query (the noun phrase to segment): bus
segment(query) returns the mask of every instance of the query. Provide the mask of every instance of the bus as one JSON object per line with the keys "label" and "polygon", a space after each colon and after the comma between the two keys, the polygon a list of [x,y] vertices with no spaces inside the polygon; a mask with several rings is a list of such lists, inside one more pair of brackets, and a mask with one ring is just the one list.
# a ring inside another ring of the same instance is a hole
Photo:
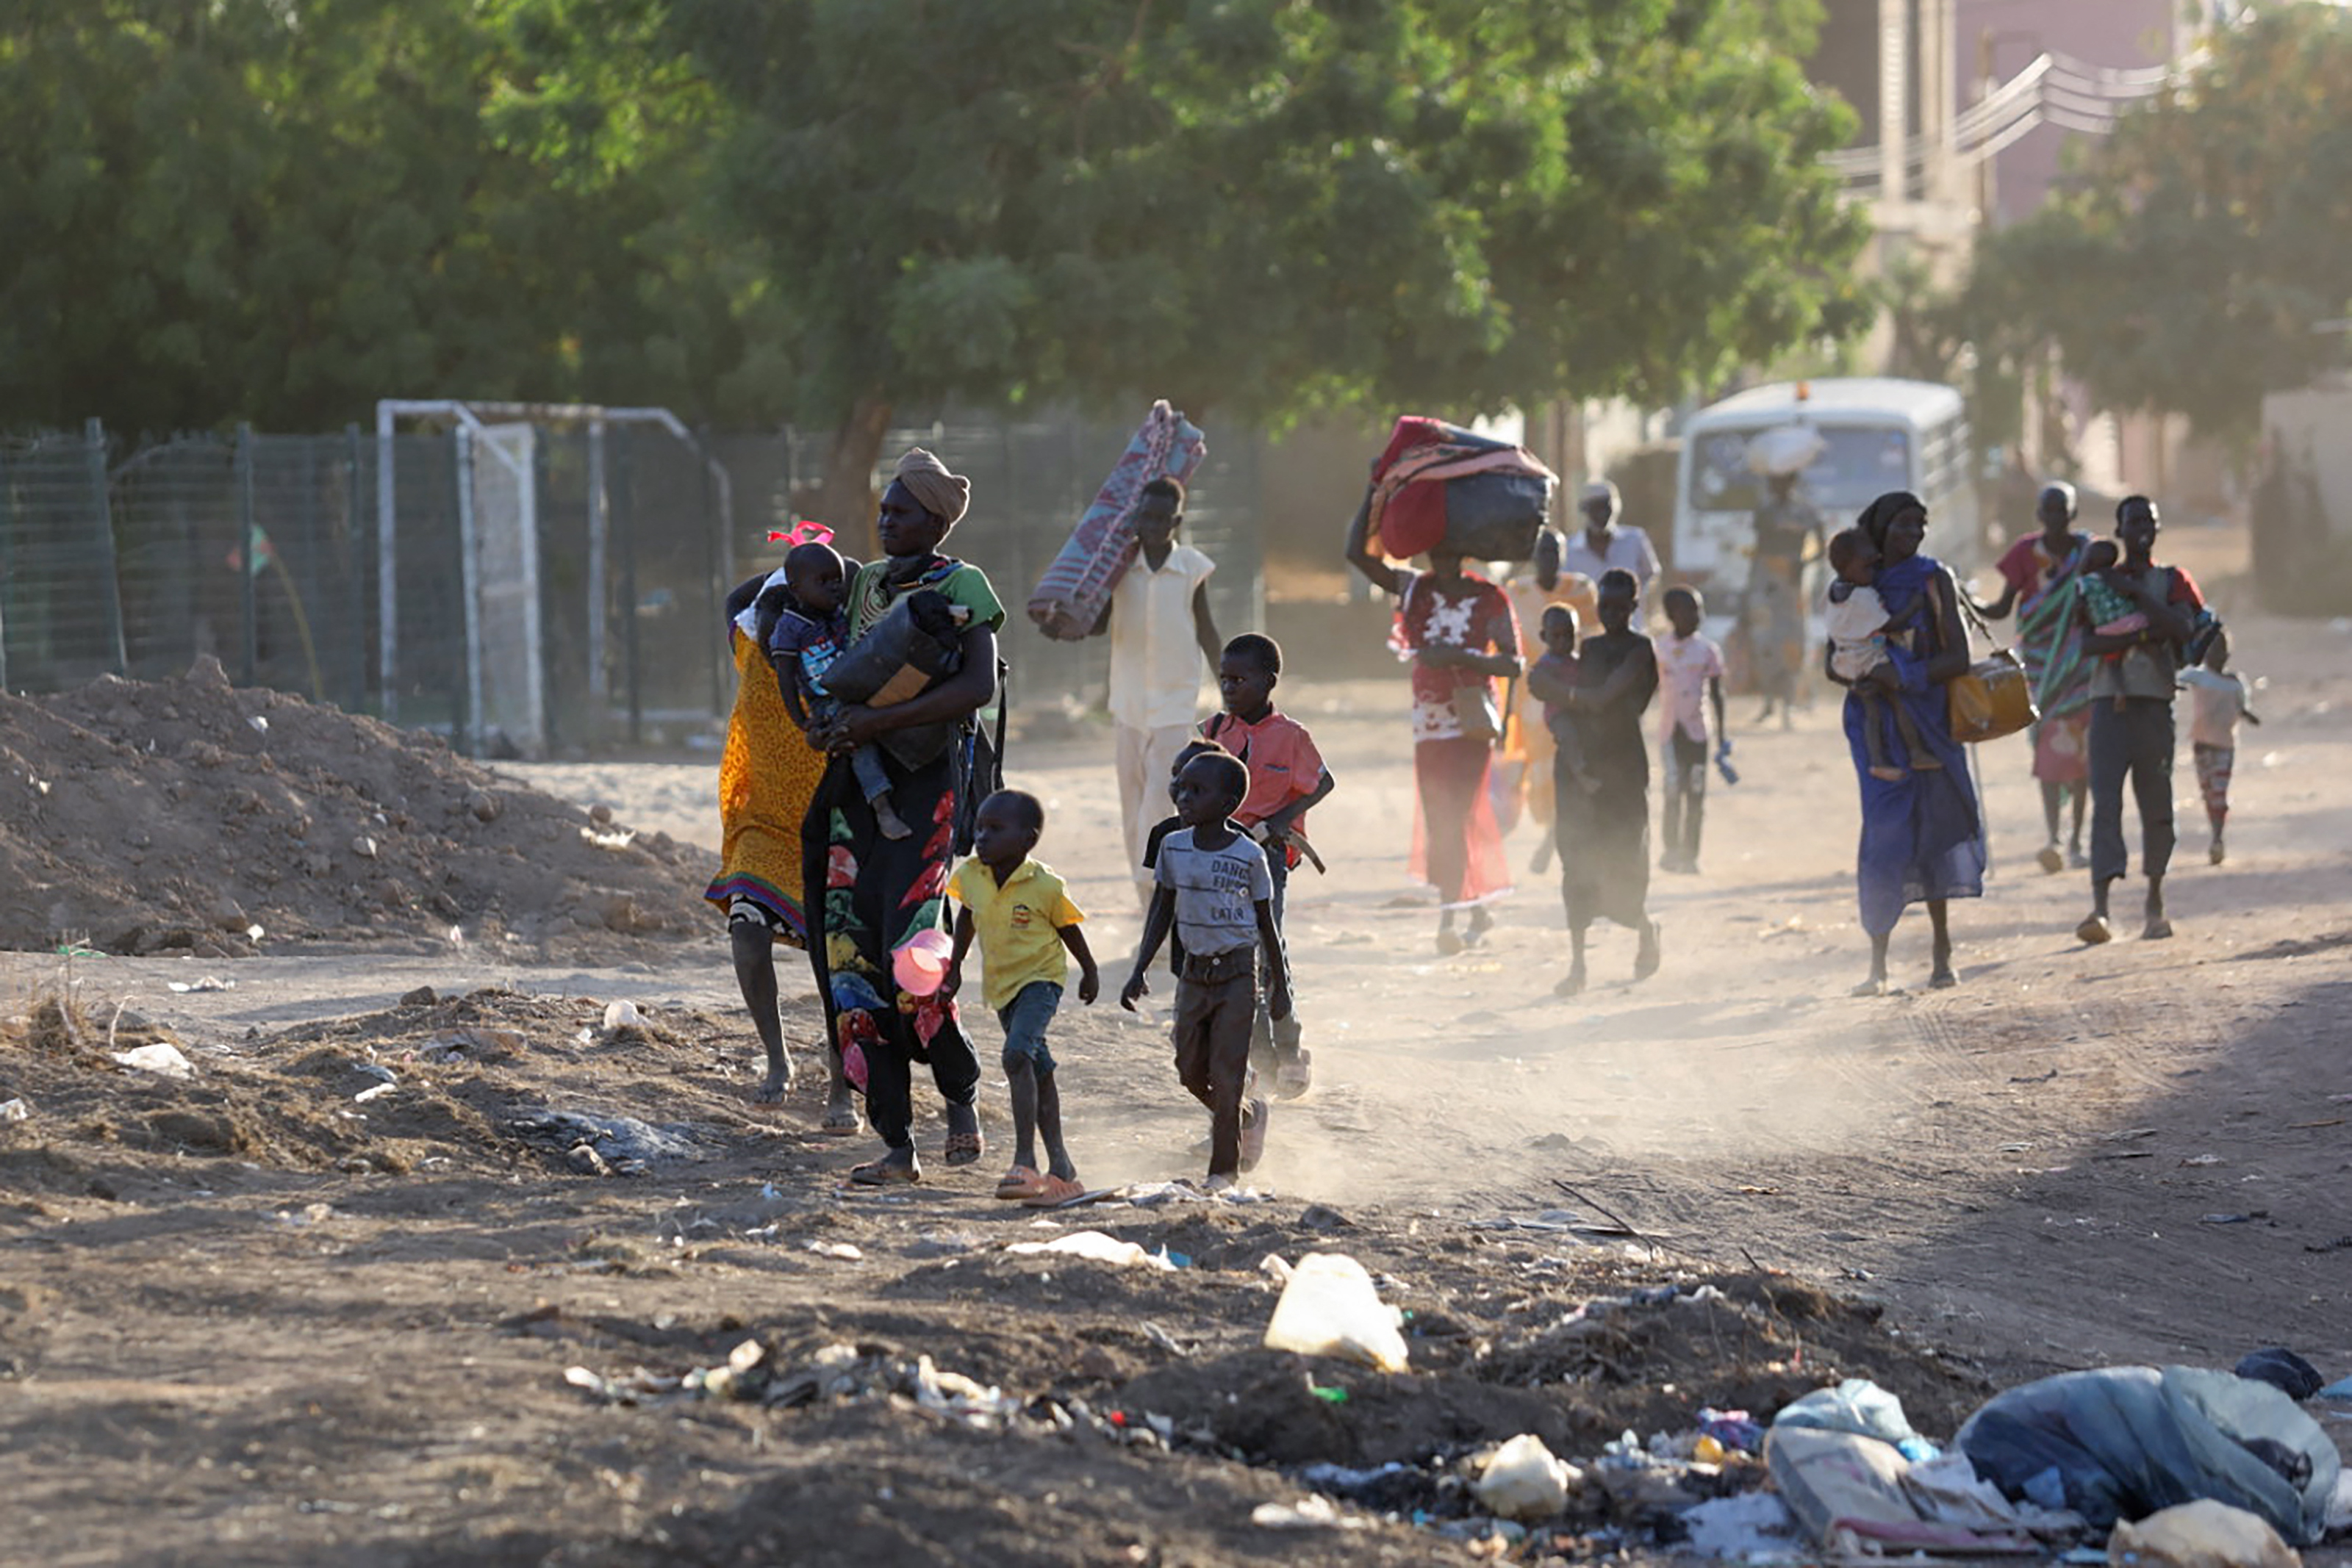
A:
{"label": "bus", "polygon": [[[1703,409],[1686,421],[1682,431],[1668,576],[1708,592],[1710,612],[1732,610],[1748,586],[1753,538],[1752,513],[1767,498],[1766,480],[1748,466],[1748,442],[1766,432],[1790,423],[1811,426],[1822,440],[1819,455],[1801,476],[1798,491],[1823,515],[1825,537],[1853,524],[1862,510],[1882,492],[1908,489],[1927,503],[1931,520],[1927,549],[1964,580],[1983,561],[1984,545],[1963,400],[1958,392],[1941,384],[1886,378],[1844,378],[1759,385]],[[1808,601],[1816,603],[1826,566],[1809,568]]]}

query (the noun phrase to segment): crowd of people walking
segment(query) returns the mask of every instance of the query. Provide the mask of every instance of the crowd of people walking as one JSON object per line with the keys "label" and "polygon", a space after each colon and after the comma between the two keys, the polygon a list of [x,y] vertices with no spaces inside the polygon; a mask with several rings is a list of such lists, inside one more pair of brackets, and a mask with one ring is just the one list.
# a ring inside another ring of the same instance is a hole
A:
{"label": "crowd of people walking", "polygon": [[[884,1146],[848,1178],[868,1187],[920,1180],[910,1084],[921,1063],[942,1101],[948,1166],[983,1159],[980,1057],[959,1007],[967,961],[979,954],[1013,1102],[1015,1147],[997,1196],[1036,1205],[1080,1198],[1048,1038],[1077,962],[1081,1006],[1097,1000],[1100,977],[1066,881],[1033,854],[1050,826],[1037,796],[1008,788],[981,715],[1000,701],[1002,602],[982,570],[945,552],[971,487],[919,448],[901,457],[875,519],[881,559],[845,563],[824,528],[796,528],[783,566],[740,584],[725,606],[739,686],[719,773],[723,864],[705,894],[726,917],[736,978],[766,1057],[758,1098],[780,1100],[793,1078],[778,1010],[777,947],[803,950],[825,1015],[826,1132],[852,1134],[869,1124]],[[2111,940],[2111,890],[2129,869],[2123,800],[2137,804],[2145,939],[2171,936],[2163,887],[2174,845],[2175,693],[2191,692],[2193,757],[2216,864],[2222,861],[2237,726],[2260,722],[2196,582],[2156,558],[2161,518],[2147,497],[2126,497],[2110,543],[2081,530],[2072,486],[2044,488],[2032,531],[1999,558],[2000,596],[1977,604],[1929,549],[1933,518],[1916,495],[1888,492],[1833,537],[1792,484],[1775,480],[1759,516],[1741,627],[1755,681],[1786,724],[1803,681],[1808,564],[1824,558],[1835,575],[1822,606],[1823,674],[1844,692],[1842,722],[1861,803],[1855,897],[1870,959],[1857,995],[1888,988],[1891,937],[1913,904],[1930,924],[1930,988],[1956,986],[1950,903],[1983,894],[1988,837],[1972,768],[1950,715],[1953,682],[1982,679],[1969,630],[2016,617],[2016,650],[2035,701],[2031,764],[2044,806],[2043,869],[2088,869],[2091,908],[2075,933],[2085,945]],[[1583,492],[1580,527],[1527,578],[1498,585],[1441,545],[1411,568],[1386,559],[1357,513],[1345,557],[1394,604],[1391,644],[1407,664],[1415,802],[1412,873],[1435,891],[1441,956],[1484,943],[1511,884],[1496,753],[1538,718],[1549,810],[1539,869],[1556,857],[1570,944],[1560,997],[1586,989],[1591,928],[1603,920],[1633,933],[1633,978],[1658,972],[1665,945],[1649,900],[1651,870],[1697,874],[1709,766],[1732,779],[1722,650],[1702,632],[1705,601],[1688,585],[1655,592],[1659,558],[1605,481]],[[1306,819],[1338,786],[1308,727],[1276,706],[1283,651],[1263,634],[1220,641],[1204,589],[1216,563],[1182,539],[1184,486],[1165,477],[1145,485],[1133,510],[1137,555],[1103,611],[1121,831],[1145,925],[1118,1000],[1134,1009],[1164,946],[1176,988],[1171,1030],[1180,1082],[1209,1112],[1209,1182],[1230,1186],[1263,1154],[1274,1104],[1314,1082],[1284,933],[1289,876],[1316,852]],[[1654,863],[1649,794],[1653,733],[1664,789]],[[1213,676],[1222,710],[1196,724],[1203,673]]]}

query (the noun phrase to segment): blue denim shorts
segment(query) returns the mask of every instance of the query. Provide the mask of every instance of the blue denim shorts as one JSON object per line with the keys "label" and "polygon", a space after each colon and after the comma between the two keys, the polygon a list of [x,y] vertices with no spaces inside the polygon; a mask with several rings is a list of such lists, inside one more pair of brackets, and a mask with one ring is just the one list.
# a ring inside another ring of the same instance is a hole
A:
{"label": "blue denim shorts", "polygon": [[1034,981],[1024,987],[1010,1005],[997,1011],[1005,1034],[1004,1061],[1008,1067],[1014,1060],[1026,1059],[1034,1073],[1042,1076],[1055,1071],[1055,1064],[1046,1043],[1046,1031],[1057,1011],[1065,987],[1047,981]]}

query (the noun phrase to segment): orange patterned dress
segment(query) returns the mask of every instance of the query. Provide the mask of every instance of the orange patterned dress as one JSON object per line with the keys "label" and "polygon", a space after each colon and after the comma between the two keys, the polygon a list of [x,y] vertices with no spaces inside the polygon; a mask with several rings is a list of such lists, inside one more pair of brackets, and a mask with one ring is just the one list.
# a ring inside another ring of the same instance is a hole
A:
{"label": "orange patterned dress", "polygon": [[730,628],[730,646],[738,672],[738,686],[719,770],[719,800],[722,828],[722,865],[704,896],[730,916],[747,903],[775,930],[779,940],[804,948],[808,928],[803,901],[802,825],[815,788],[825,772],[826,757],[810,747],[785,706],[775,675],[760,646],[739,628]]}

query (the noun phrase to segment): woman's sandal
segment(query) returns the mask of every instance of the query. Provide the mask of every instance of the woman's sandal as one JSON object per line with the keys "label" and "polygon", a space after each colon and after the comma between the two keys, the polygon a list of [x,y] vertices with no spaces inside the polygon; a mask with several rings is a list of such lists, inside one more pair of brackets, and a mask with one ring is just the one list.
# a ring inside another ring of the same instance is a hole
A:
{"label": "woman's sandal", "polygon": [[1034,1167],[1017,1165],[1011,1167],[999,1181],[994,1191],[995,1197],[1000,1200],[1026,1202],[1046,1189],[1047,1176]]}
{"label": "woman's sandal", "polygon": [[1041,1208],[1056,1207],[1072,1199],[1084,1196],[1087,1190],[1078,1180],[1049,1175],[1043,1176],[1040,1189],[1022,1200],[1025,1207]]}
{"label": "woman's sandal", "polygon": [[960,1166],[977,1163],[985,1154],[985,1141],[982,1131],[975,1129],[968,1132],[950,1132],[946,1138],[943,1155],[945,1163],[950,1166]]}

